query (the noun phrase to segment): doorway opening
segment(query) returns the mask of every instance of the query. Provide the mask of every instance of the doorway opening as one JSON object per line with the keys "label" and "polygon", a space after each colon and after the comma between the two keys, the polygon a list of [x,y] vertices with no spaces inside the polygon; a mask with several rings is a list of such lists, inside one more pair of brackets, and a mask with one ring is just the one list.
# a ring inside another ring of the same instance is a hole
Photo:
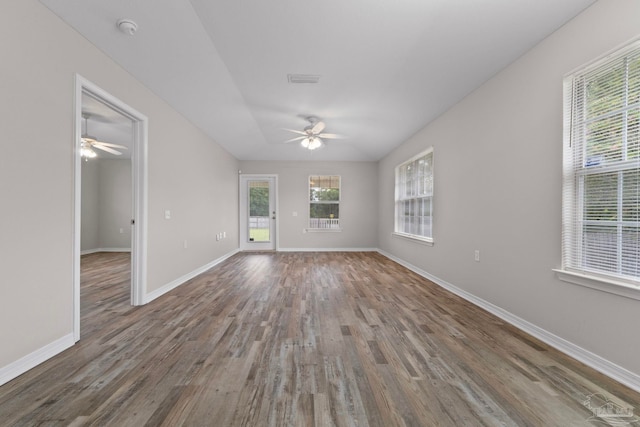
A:
{"label": "doorway opening", "polygon": [[[100,126],[100,121],[107,123],[120,120],[130,134],[128,140],[130,147],[116,151],[130,151],[130,161],[114,162],[100,169],[111,170],[103,174],[110,177],[111,185],[130,185],[123,193],[131,202],[127,204],[123,199],[124,212],[119,212],[120,218],[114,235],[112,234],[107,242],[100,245],[116,251],[130,248],[131,256],[131,275],[130,293],[132,306],[145,304],[146,286],[146,215],[147,209],[146,204],[147,136],[148,120],[145,116],[81,76],[76,74],[75,101],[74,163],[74,223],[73,256],[73,286],[74,302],[73,325],[75,342],[80,339],[80,298],[81,256],[83,244],[91,246],[88,241],[91,236],[82,236],[83,226],[83,213],[87,216],[91,211],[83,208],[83,163],[86,163],[81,154],[87,147],[82,141],[93,126]],[[95,146],[102,156],[107,156],[108,150]],[[95,185],[90,180],[85,167],[86,186]],[[85,218],[85,232],[89,229],[88,223],[93,218]],[[95,120],[90,123],[92,112]],[[113,195],[114,191],[105,191]],[[114,148],[107,143],[107,148]],[[93,170],[94,176],[99,172]],[[114,223],[107,226],[113,228]],[[123,181],[124,176],[130,177]],[[85,197],[91,192],[85,192]],[[127,215],[131,218],[121,218]]]}
{"label": "doorway opening", "polygon": [[240,250],[253,250],[267,251],[277,249],[277,175],[240,175]]}

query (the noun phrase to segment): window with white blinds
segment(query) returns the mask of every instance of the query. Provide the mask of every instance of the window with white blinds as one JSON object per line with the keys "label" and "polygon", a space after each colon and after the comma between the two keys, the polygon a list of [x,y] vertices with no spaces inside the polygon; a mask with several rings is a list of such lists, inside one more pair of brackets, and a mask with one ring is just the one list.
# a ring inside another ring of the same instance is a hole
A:
{"label": "window with white blinds", "polygon": [[563,199],[563,270],[571,271],[636,286],[640,285],[640,45],[637,43],[565,79],[565,133]]}
{"label": "window with white blinds", "polygon": [[340,176],[317,175],[309,177],[309,201],[310,205],[309,214],[309,230],[334,231],[341,229],[340,216],[340,202],[341,198],[340,194],[341,180]]}
{"label": "window with white blinds", "polygon": [[431,148],[396,167],[395,192],[395,233],[404,236],[432,242],[433,181],[433,149]]}

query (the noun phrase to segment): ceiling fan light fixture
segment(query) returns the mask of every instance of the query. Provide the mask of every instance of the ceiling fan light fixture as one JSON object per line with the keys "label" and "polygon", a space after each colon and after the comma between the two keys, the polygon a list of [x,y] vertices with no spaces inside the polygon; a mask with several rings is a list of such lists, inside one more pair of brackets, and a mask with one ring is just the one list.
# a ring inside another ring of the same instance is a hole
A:
{"label": "ceiling fan light fixture", "polygon": [[80,154],[82,158],[88,159],[91,158],[95,158],[97,155],[95,151],[87,144],[84,142],[82,142],[80,150]]}
{"label": "ceiling fan light fixture", "polygon": [[330,133],[322,133],[326,126],[324,122],[314,116],[310,116],[306,118],[309,123],[303,130],[283,129],[303,136],[298,136],[285,142],[289,142],[300,141],[300,145],[304,148],[310,150],[314,150],[324,146],[323,138],[330,139],[334,139],[343,138],[339,135]]}
{"label": "ceiling fan light fixture", "polygon": [[315,137],[310,140],[310,141],[307,148],[310,150],[314,150],[321,147],[322,146],[322,142],[319,138]]}

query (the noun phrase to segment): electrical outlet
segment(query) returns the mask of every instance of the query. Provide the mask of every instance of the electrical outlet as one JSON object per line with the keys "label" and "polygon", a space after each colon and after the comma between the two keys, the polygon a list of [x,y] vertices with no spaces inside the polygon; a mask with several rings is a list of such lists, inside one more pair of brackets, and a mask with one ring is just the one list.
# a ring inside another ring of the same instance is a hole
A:
{"label": "electrical outlet", "polygon": [[474,258],[476,262],[479,262],[480,260],[480,251],[476,249],[474,253]]}
{"label": "electrical outlet", "polygon": [[222,234],[222,238],[225,239],[226,237],[226,232],[225,230]]}
{"label": "electrical outlet", "polygon": [[171,211],[169,210],[165,210],[165,218],[166,220],[170,220],[171,218]]}
{"label": "electrical outlet", "polygon": [[124,229],[122,228],[120,228],[119,232],[120,234],[124,234]]}
{"label": "electrical outlet", "polygon": [[292,214],[293,217],[297,217],[298,215],[299,214],[295,211],[293,211]]}

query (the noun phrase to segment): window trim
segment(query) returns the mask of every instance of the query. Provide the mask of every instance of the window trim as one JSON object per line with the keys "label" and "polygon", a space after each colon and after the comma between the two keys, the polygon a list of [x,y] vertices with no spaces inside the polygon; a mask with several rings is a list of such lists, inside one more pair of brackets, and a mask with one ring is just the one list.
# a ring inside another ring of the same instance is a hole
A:
{"label": "window trim", "polygon": [[[342,202],[342,176],[337,174],[310,174],[307,179],[307,207],[308,209],[307,226],[304,230],[305,232],[316,233],[322,233],[326,232],[331,233],[342,232],[342,221],[339,221],[338,227],[334,228],[319,228],[310,226],[311,220],[311,207],[312,201],[310,200],[311,182],[311,177],[315,176],[320,177],[338,177],[339,181],[339,197],[337,202],[331,201],[327,201],[323,203],[330,204],[337,204],[339,210]],[[340,220],[340,217],[337,219]]]}
{"label": "window trim", "polygon": [[[603,55],[576,68],[564,76],[563,81],[563,179],[562,190],[563,194],[562,209],[562,235],[561,267],[552,269],[557,278],[561,281],[636,300],[640,300],[640,278],[636,281],[629,280],[583,269],[572,268],[565,265],[565,253],[568,249],[566,248],[565,233],[575,233],[575,225],[569,216],[568,207],[576,208],[574,204],[578,203],[577,196],[568,196],[567,193],[573,194],[575,190],[575,178],[576,172],[573,166],[572,127],[573,81],[576,75],[584,73],[604,65],[609,62],[625,56],[634,51],[640,49],[640,38],[637,37],[609,51]],[[572,228],[567,232],[566,227]]]}
{"label": "window trim", "polygon": [[435,157],[433,145],[406,160],[396,165],[394,169],[394,226],[392,234],[393,237],[404,239],[429,246],[433,246],[435,242],[433,235],[433,227],[434,223],[433,210],[435,187],[432,188],[431,201],[431,237],[424,236],[398,231],[398,217],[397,213],[398,193],[398,173],[400,168],[405,165],[411,163],[420,158],[431,154],[431,178],[434,183],[434,162]]}
{"label": "window trim", "polygon": [[566,269],[553,269],[558,279],[564,282],[582,286],[608,293],[617,295],[637,300],[640,300],[640,290],[637,286],[620,281],[614,280],[610,278],[597,276],[593,273],[587,274]]}
{"label": "window trim", "polygon": [[391,233],[393,237],[399,238],[411,241],[415,243],[421,244],[429,246],[433,246],[435,242],[433,238],[429,238],[421,236],[414,235],[406,233],[398,232],[395,231]]}

